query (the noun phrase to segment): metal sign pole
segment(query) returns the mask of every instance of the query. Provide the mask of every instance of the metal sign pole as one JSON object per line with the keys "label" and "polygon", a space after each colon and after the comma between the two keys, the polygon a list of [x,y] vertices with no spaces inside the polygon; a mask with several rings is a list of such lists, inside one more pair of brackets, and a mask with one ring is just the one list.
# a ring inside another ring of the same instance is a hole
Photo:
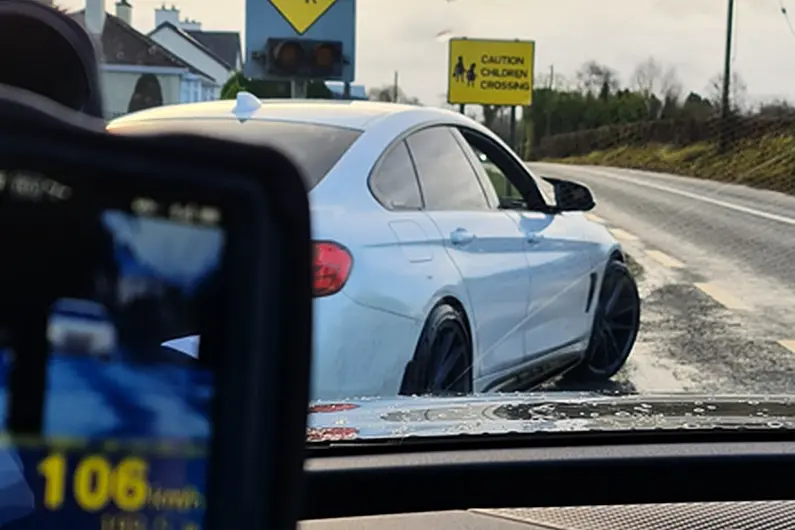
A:
{"label": "metal sign pole", "polygon": [[291,98],[296,99],[306,99],[308,90],[308,81],[299,79],[295,79],[291,81]]}
{"label": "metal sign pole", "polygon": [[[510,119],[509,140],[509,144],[512,150],[516,151],[516,142],[517,124],[516,107],[511,105],[510,110]],[[506,181],[506,194],[509,198],[511,196],[513,191],[513,187],[510,181]]]}

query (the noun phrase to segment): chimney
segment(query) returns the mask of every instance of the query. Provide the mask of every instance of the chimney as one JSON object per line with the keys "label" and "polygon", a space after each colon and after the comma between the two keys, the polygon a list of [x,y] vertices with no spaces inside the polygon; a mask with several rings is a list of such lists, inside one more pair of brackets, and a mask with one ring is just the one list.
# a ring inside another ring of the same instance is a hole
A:
{"label": "chimney", "polygon": [[201,24],[198,20],[192,19],[185,19],[180,23],[179,27],[186,31],[201,31],[202,27],[201,28]]}
{"label": "chimney", "polygon": [[178,9],[174,6],[167,8],[164,3],[160,8],[155,9],[155,29],[168,21],[170,23],[176,27],[180,27],[180,23],[179,19],[180,13]]}
{"label": "chimney", "polygon": [[105,0],[86,0],[85,17],[85,23],[88,31],[95,36],[101,36],[105,20]]}
{"label": "chimney", "polygon": [[129,25],[132,25],[132,7],[130,3],[126,0],[119,0],[115,5],[115,16],[124,22]]}

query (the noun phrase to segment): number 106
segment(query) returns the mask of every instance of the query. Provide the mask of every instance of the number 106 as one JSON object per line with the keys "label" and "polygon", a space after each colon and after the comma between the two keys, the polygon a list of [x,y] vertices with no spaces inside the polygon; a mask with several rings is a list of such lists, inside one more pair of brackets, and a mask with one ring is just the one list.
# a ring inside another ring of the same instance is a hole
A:
{"label": "number 106", "polygon": [[[72,487],[75,500],[82,510],[93,512],[101,510],[112,501],[119,509],[129,512],[137,511],[144,507],[148,499],[149,486],[147,478],[148,466],[143,459],[132,457],[124,458],[114,467],[106,457],[93,455],[78,460],[72,479]],[[48,456],[39,463],[37,469],[44,478],[44,494],[43,505],[50,510],[56,510],[64,504],[67,481],[67,458],[62,454],[56,453]]]}

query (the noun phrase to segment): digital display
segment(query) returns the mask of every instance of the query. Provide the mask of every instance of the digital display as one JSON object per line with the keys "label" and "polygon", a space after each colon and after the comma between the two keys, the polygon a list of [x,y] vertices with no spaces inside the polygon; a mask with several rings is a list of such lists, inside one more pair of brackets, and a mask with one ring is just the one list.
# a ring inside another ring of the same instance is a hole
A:
{"label": "digital display", "polygon": [[[107,530],[200,530],[205,504],[206,445],[211,434],[210,411],[214,389],[212,371],[197,358],[197,347],[190,354],[167,345],[177,338],[199,335],[207,304],[218,297],[225,242],[222,211],[216,206],[192,201],[164,200],[146,194],[114,192],[112,188],[21,173],[0,173],[0,229],[18,230],[19,238],[26,238],[28,267],[52,271],[31,289],[31,296],[46,298],[50,309],[45,330],[49,347],[42,433],[33,439],[8,438],[0,453],[0,528]],[[4,348],[0,380],[4,382],[16,359],[13,348]],[[13,261],[0,267],[28,276],[21,261]],[[0,411],[6,412],[8,386],[3,384]]]}

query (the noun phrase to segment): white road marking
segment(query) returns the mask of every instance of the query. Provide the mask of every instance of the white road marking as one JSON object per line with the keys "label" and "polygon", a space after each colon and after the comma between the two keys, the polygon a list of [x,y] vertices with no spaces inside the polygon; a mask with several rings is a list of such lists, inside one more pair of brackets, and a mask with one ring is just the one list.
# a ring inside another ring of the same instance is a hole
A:
{"label": "white road marking", "polygon": [[791,225],[795,225],[795,218],[770,213],[742,206],[728,202],[662,185],[647,182],[632,178],[617,175],[613,173],[607,172],[586,167],[587,171],[602,175],[629,183],[678,195],[751,215]]}
{"label": "white road marking", "polygon": [[795,340],[782,340],[778,341],[778,343],[785,348],[789,350],[793,353],[795,353]]}
{"label": "white road marking", "polygon": [[606,221],[602,218],[594,214],[588,213],[586,213],[585,216],[589,221],[601,224],[606,224]]}
{"label": "white road marking", "polygon": [[618,228],[611,228],[610,231],[617,240],[624,241],[638,241],[638,237],[628,232]]}
{"label": "white road marking", "polygon": [[649,250],[645,252],[649,257],[653,259],[662,265],[669,268],[683,268],[686,266],[682,262],[660,251],[654,250]]}
{"label": "white road marking", "polygon": [[749,310],[749,307],[740,300],[734,297],[734,296],[713,283],[696,283],[695,286],[703,292],[728,309],[733,310]]}

